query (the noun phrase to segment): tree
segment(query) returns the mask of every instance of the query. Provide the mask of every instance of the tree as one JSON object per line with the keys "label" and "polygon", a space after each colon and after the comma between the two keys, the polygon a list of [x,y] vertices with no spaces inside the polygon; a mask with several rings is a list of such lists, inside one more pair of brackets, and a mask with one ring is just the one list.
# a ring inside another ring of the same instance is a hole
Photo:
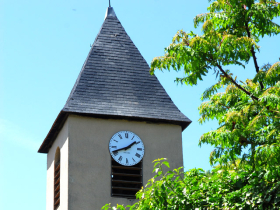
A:
{"label": "tree", "polygon": [[[250,209],[272,208],[279,209],[280,183],[280,62],[260,66],[257,60],[257,53],[260,49],[259,42],[262,37],[280,34],[280,26],[273,22],[273,19],[280,16],[280,3],[273,0],[217,0],[212,2],[208,8],[208,13],[197,15],[194,20],[194,26],[198,27],[202,23],[202,36],[191,32],[178,31],[170,45],[165,50],[165,55],[153,59],[151,66],[151,74],[156,70],[167,70],[184,71],[185,77],[176,79],[177,82],[189,85],[194,85],[205,76],[214,72],[217,77],[217,81],[203,93],[201,98],[204,102],[200,105],[199,110],[201,117],[198,122],[203,123],[208,120],[217,119],[220,127],[201,136],[199,144],[210,144],[216,147],[210,155],[210,162],[213,166],[219,164],[211,173],[209,179],[213,181],[213,185],[227,189],[229,196],[238,189],[249,194],[238,194],[242,199],[238,201],[227,199],[217,203],[213,207],[211,203],[206,203],[204,207],[194,205],[193,208],[239,208],[238,205]],[[245,81],[238,80],[233,71],[240,67],[246,69],[250,60],[254,62],[255,76]],[[210,184],[206,181],[207,173],[194,168],[185,174],[192,180],[192,173],[196,174],[194,179],[200,180],[202,184]],[[229,188],[218,182],[221,175],[225,183],[233,177],[240,182],[238,187]],[[211,192],[209,199],[220,194],[211,190],[211,187],[206,189],[200,187],[196,189]],[[254,192],[258,193],[246,205],[246,198],[251,196]],[[256,189],[253,183],[260,183],[260,189]],[[260,190],[265,190],[270,197],[266,197]],[[185,185],[186,192],[192,188]],[[222,175],[216,173],[222,170]],[[260,182],[255,182],[257,176]],[[144,201],[140,199],[139,204]],[[174,181],[178,181],[177,176]],[[179,209],[174,207],[169,209]],[[234,205],[237,201],[238,206]],[[150,187],[154,185],[150,183]]]}
{"label": "tree", "polygon": [[280,194],[278,190],[280,183],[267,182],[266,174],[266,170],[250,172],[250,168],[240,168],[238,171],[234,166],[229,170],[217,165],[211,172],[206,172],[201,169],[192,169],[186,172],[182,172],[182,167],[163,174],[163,167],[169,167],[168,162],[164,159],[155,160],[154,171],[156,174],[147,184],[144,188],[137,193],[138,202],[131,206],[124,207],[122,204],[112,208],[110,204],[105,205],[102,209],[106,210],[111,209],[116,209],[123,210],[127,209],[136,210],[191,210],[222,209],[226,210],[239,209],[275,209],[279,209],[280,205]]}

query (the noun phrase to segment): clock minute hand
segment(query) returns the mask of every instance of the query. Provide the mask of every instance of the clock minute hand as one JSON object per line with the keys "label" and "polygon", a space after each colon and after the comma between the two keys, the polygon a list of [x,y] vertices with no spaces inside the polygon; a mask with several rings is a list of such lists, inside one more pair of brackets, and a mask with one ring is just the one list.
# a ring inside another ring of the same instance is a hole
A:
{"label": "clock minute hand", "polygon": [[135,141],[133,142],[127,146],[117,149],[111,152],[114,152],[125,149],[125,150],[129,148],[137,142]]}

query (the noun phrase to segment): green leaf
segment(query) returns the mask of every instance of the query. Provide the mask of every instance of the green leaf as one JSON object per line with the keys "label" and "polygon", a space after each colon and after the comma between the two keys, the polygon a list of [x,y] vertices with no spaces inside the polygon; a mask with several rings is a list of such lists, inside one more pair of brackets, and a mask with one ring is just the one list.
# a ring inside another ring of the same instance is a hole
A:
{"label": "green leaf", "polygon": [[169,163],[166,161],[162,162],[162,164],[163,164],[169,168],[170,168]]}

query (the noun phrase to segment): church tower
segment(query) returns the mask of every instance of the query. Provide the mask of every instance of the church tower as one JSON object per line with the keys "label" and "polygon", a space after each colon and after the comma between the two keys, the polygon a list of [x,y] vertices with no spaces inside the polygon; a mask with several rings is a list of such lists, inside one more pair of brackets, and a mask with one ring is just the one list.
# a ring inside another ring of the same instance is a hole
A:
{"label": "church tower", "polygon": [[182,132],[191,122],[186,116],[179,111],[155,76],[151,76],[149,72],[149,66],[127,34],[117,17],[112,7],[109,7],[103,24],[94,42],[65,105],[57,117],[50,130],[39,149],[38,153],[47,153],[47,210],[97,210],[107,203],[131,205],[135,202],[135,193],[152,177],[153,161],[158,158],[166,157],[174,168],[183,166],[182,147]]}

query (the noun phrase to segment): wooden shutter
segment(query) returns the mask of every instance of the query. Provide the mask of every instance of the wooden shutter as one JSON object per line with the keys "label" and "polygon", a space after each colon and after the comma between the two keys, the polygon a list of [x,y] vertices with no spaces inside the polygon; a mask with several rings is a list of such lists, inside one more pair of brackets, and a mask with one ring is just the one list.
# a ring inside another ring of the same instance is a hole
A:
{"label": "wooden shutter", "polygon": [[54,210],[55,210],[59,207],[60,203],[60,160],[55,163],[54,180]]}
{"label": "wooden shutter", "polygon": [[111,173],[111,184],[112,188],[111,191],[111,196],[114,197],[124,197],[134,199],[135,197],[136,192],[140,190],[143,184],[142,185],[143,180],[142,175],[142,161],[137,164],[133,166],[125,166],[121,165],[118,163],[113,159],[111,159],[112,172]]}

